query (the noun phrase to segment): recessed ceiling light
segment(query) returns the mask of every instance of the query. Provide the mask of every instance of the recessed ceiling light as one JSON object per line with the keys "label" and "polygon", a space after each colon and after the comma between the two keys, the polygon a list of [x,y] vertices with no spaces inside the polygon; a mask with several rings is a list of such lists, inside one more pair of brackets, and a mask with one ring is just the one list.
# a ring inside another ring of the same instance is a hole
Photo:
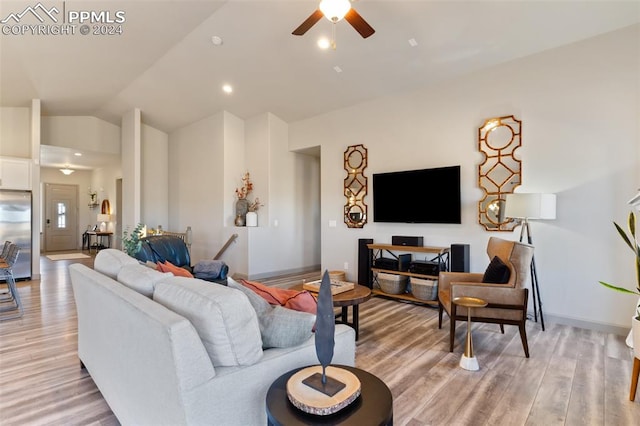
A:
{"label": "recessed ceiling light", "polygon": [[211,40],[212,42],[215,46],[219,46],[223,44],[223,40],[221,37],[217,36],[212,36]]}
{"label": "recessed ceiling light", "polygon": [[337,73],[341,73],[342,71],[342,69],[338,66],[334,66],[333,68]]}
{"label": "recessed ceiling light", "polygon": [[222,89],[224,92],[229,94],[233,92],[233,89],[231,85],[229,84],[224,84],[222,87]]}
{"label": "recessed ceiling light", "polygon": [[318,47],[322,49],[328,49],[331,45],[331,43],[329,39],[325,37],[321,38],[317,41],[317,43]]}
{"label": "recessed ceiling light", "polygon": [[79,152],[75,152],[74,155],[74,156],[81,157],[82,155],[83,154]]}
{"label": "recessed ceiling light", "polygon": [[412,47],[416,47],[418,44],[418,42],[414,39],[416,38],[412,38],[408,40],[409,45]]}

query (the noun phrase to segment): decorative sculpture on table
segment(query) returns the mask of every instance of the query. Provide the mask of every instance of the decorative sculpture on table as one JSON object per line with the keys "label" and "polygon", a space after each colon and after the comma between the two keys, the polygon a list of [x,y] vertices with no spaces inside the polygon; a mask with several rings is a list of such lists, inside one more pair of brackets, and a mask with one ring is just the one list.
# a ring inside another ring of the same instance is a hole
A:
{"label": "decorative sculpture on table", "polygon": [[287,383],[287,395],[290,402],[296,407],[304,412],[319,415],[330,415],[348,406],[360,396],[361,386],[359,379],[351,372],[338,366],[330,366],[334,353],[335,320],[329,272],[325,270],[319,290],[315,330],[315,342],[316,352],[320,365],[311,366],[300,370],[291,376]]}
{"label": "decorative sculpture on table", "polygon": [[345,384],[334,379],[326,375],[326,368],[330,364],[333,357],[335,343],[334,339],[335,327],[335,319],[331,289],[331,283],[329,273],[325,271],[319,290],[316,320],[315,343],[316,351],[318,359],[322,367],[322,374],[316,373],[304,380],[303,383],[327,395],[332,396],[345,387]]}

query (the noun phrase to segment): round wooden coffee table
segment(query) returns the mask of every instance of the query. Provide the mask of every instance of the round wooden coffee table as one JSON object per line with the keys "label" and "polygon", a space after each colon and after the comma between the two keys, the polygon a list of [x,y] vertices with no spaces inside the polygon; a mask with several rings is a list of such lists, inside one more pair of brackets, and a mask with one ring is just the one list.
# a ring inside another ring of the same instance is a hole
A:
{"label": "round wooden coffee table", "polygon": [[[371,289],[365,286],[355,284],[354,288],[351,290],[333,295],[333,306],[342,308],[340,320],[341,323],[351,326],[356,331],[356,340],[358,340],[359,334],[359,305],[372,297]],[[352,322],[348,323],[348,307],[352,306]],[[291,287],[293,290],[302,291],[304,290],[302,284]]]}
{"label": "round wooden coffee table", "polygon": [[392,394],[384,382],[377,377],[363,370],[354,367],[335,365],[334,367],[343,368],[355,374],[361,383],[361,394],[351,405],[336,413],[330,415],[322,416],[305,413],[294,406],[288,399],[286,386],[288,379],[302,368],[290,371],[279,377],[269,388],[266,398],[266,406],[268,425],[285,425],[289,426],[302,425],[351,425],[355,426],[370,425],[393,425],[393,405]]}

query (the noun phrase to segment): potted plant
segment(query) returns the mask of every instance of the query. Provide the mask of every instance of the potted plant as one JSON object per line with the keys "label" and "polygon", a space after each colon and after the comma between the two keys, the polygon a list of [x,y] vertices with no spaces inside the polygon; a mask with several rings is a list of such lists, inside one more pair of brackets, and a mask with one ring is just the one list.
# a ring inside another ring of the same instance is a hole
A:
{"label": "potted plant", "polygon": [[123,232],[122,243],[123,251],[133,258],[135,255],[140,249],[141,245],[140,237],[141,238],[143,234],[144,224],[138,223],[134,229],[130,234],[127,229]]}
{"label": "potted plant", "polygon": [[[638,241],[636,237],[636,220],[634,212],[630,212],[628,219],[628,225],[629,235],[616,223],[614,222],[615,227],[625,243],[634,252],[635,258],[634,260],[636,276],[636,289],[632,290],[622,287],[616,286],[600,281],[603,286],[619,292],[631,294],[640,295],[640,249]],[[637,344],[629,345],[634,347],[634,353],[636,357],[640,358],[640,298],[636,306],[636,311],[632,319],[632,331],[633,341]],[[629,339],[627,339],[627,344],[630,344]]]}

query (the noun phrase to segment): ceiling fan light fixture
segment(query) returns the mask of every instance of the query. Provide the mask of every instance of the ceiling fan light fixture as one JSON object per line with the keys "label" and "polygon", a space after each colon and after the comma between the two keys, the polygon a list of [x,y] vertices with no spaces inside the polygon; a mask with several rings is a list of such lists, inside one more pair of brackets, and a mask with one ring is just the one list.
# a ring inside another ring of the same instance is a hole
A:
{"label": "ceiling fan light fixture", "polygon": [[351,4],[349,0],[322,0],[319,5],[319,8],[327,19],[334,23],[339,21],[344,18],[344,17],[351,8]]}
{"label": "ceiling fan light fixture", "polygon": [[71,175],[75,170],[69,168],[68,164],[65,168],[59,169],[64,175]]}

